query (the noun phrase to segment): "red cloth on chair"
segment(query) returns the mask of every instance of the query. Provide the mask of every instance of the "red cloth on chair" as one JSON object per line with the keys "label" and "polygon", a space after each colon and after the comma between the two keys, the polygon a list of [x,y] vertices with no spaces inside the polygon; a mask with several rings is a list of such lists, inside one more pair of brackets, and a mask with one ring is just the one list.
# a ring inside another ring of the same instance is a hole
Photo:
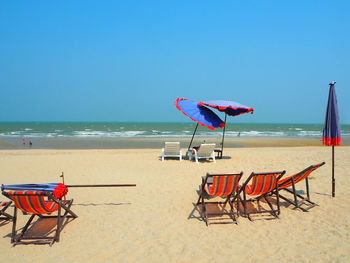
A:
{"label": "red cloth on chair", "polygon": [[53,191],[53,195],[57,198],[59,199],[66,195],[68,193],[68,189],[64,184],[60,183],[55,187],[55,189]]}

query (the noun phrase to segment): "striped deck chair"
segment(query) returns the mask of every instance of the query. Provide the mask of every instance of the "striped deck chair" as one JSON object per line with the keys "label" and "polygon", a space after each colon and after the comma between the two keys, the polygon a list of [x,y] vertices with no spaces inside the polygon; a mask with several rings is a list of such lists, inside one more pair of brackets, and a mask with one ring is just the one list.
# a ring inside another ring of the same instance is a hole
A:
{"label": "striped deck chair", "polygon": [[[14,210],[12,231],[11,238],[11,242],[13,245],[22,244],[48,244],[52,245],[55,241],[58,242],[60,237],[60,233],[67,218],[77,218],[77,215],[70,210],[73,200],[63,200],[55,198],[51,192],[41,191],[9,191],[7,192],[3,191],[2,193],[14,202],[15,207]],[[57,218],[57,224],[54,236],[42,236],[26,235],[27,230],[36,215],[41,218]],[[16,236],[17,209],[19,209],[25,214],[31,214],[29,219],[18,236]],[[57,211],[57,215],[49,215],[52,213]],[[62,216],[61,209],[65,210],[65,212]],[[32,240],[28,242],[21,240]]]}
{"label": "striped deck chair", "polygon": [[[311,201],[310,198],[309,187],[308,176],[314,171],[325,164],[325,162],[323,162],[318,164],[309,166],[309,167],[298,173],[278,181],[278,189],[280,193],[282,189],[283,190],[291,194],[293,194],[294,200],[294,201],[285,197],[280,194],[279,195],[282,199],[295,206],[295,208],[298,208],[305,212],[306,212],[310,209],[315,206],[317,206],[317,204]],[[306,197],[301,196],[303,195],[298,194],[295,188],[295,184],[303,180],[305,180],[306,188]],[[298,200],[298,196],[301,200],[300,203]],[[307,206],[304,208],[300,206],[305,205]],[[291,186],[291,189],[287,189],[290,188]]]}
{"label": "striped deck chair", "polygon": [[[201,216],[205,220],[207,227],[209,224],[208,220],[209,216],[215,216],[228,215],[232,218],[233,222],[237,224],[237,221],[234,214],[233,209],[233,203],[239,196],[237,193],[238,188],[240,179],[243,173],[243,172],[235,174],[211,174],[207,173],[206,177],[202,177],[202,183],[200,187],[200,194],[197,203],[197,207],[200,203],[202,208],[203,209],[199,209]],[[206,204],[218,204],[222,205],[222,213],[208,213],[206,208]],[[225,198],[225,202],[210,202],[204,200],[206,199],[210,199],[215,197],[221,197]],[[230,211],[226,213],[225,207],[228,202],[230,206]],[[210,224],[218,224],[218,222]],[[227,223],[225,222],[219,222],[222,223]]]}
{"label": "striped deck chair", "polygon": [[[285,174],[285,170],[280,172],[256,173],[253,172],[242,186],[240,189],[239,194],[242,190],[243,194],[243,200],[242,200],[244,211],[244,215],[248,217],[252,221],[250,214],[271,213],[269,214],[273,215],[276,219],[280,213],[280,209],[278,189],[278,180]],[[276,203],[277,209],[273,207],[270,201],[266,197],[274,191],[276,191]],[[253,202],[258,201],[258,210],[254,211],[249,211],[247,208],[247,202]],[[270,210],[265,209],[261,211],[261,207],[259,203],[260,199],[264,199],[270,208]],[[251,198],[247,200],[247,196],[248,194]],[[250,185],[247,184],[252,181]]]}
{"label": "striped deck chair", "polygon": [[7,208],[11,205],[12,202],[10,201],[8,202],[0,201],[0,220],[11,220],[13,217],[9,214],[5,212]]}

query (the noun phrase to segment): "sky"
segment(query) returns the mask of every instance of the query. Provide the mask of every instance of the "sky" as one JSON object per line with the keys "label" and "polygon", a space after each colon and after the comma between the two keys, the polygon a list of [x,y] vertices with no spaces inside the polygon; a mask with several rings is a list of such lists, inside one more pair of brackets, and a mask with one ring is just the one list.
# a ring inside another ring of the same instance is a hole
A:
{"label": "sky", "polygon": [[179,97],[199,101],[218,99],[235,101],[254,108],[254,115],[246,114],[236,117],[235,122],[262,123],[324,123],[330,82],[335,80],[341,123],[350,124],[350,34],[349,1],[2,1],[0,8],[0,121],[139,121],[180,122],[191,121],[176,109],[173,102]]}

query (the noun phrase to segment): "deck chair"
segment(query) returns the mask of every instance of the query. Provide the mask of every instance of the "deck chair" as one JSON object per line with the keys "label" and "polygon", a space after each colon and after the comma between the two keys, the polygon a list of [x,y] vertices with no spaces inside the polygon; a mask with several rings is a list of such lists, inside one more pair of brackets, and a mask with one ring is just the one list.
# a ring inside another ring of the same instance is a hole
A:
{"label": "deck chair", "polygon": [[[200,187],[200,194],[196,205],[201,204],[202,208],[203,209],[199,209],[201,216],[205,220],[207,227],[209,224],[208,220],[209,216],[215,216],[228,215],[232,218],[233,222],[237,224],[237,221],[234,214],[233,209],[233,205],[234,201],[239,199],[240,197],[237,192],[239,184],[239,181],[243,173],[243,172],[235,174],[211,174],[207,173],[206,177],[202,177],[202,183]],[[205,204],[218,204],[222,205],[223,212],[225,211],[225,207],[228,201],[230,208],[230,212],[214,213],[208,213]],[[205,199],[210,199],[215,197],[221,197],[225,198],[225,202],[213,202],[205,201]],[[220,222],[220,223],[225,224],[227,223]],[[218,225],[218,222],[214,223]]]}
{"label": "deck chair", "polygon": [[163,149],[162,147],[162,161],[164,161],[164,158],[169,157],[175,157],[179,158],[180,162],[182,159],[182,152],[180,148],[180,142],[165,142],[164,147]]}
{"label": "deck chair", "polygon": [[[48,244],[52,245],[55,241],[58,242],[60,237],[60,233],[65,223],[66,218],[77,218],[76,214],[70,210],[73,200],[63,200],[55,198],[51,192],[41,191],[9,191],[7,192],[3,191],[2,193],[14,202],[15,207],[14,208],[13,222],[11,238],[11,242],[14,246],[18,244]],[[42,236],[26,235],[28,228],[36,215],[41,219],[46,218],[57,218],[57,224],[54,236]],[[16,236],[17,209],[19,209],[25,214],[32,214],[23,228],[19,236]],[[49,215],[52,213],[57,211],[57,215]],[[63,208],[65,211],[63,215],[61,213]],[[28,242],[21,240],[32,240]]]}
{"label": "deck chair", "polygon": [[[254,214],[269,213],[276,218],[280,218],[278,216],[280,213],[279,195],[278,192],[278,180],[285,174],[285,170],[280,172],[256,173],[252,173],[245,182],[240,189],[239,193],[243,191],[243,197],[242,204],[243,202],[244,215],[248,217],[252,221],[250,214]],[[263,198],[270,208],[270,210],[266,210],[248,211],[247,206],[247,202],[253,202],[258,201],[258,207],[260,207],[259,201]],[[277,208],[274,208],[271,203],[267,196],[273,192],[274,190],[276,194],[276,204]],[[247,199],[247,195],[250,196],[250,199]],[[247,184],[252,181],[250,185]]]}
{"label": "deck chair", "polygon": [[[306,212],[313,207],[317,206],[318,205],[310,200],[309,186],[308,177],[312,172],[325,164],[325,162],[323,162],[318,164],[309,166],[309,167],[298,173],[278,181],[278,191],[280,192],[283,190],[293,195],[294,199],[294,200],[289,199],[279,193],[279,197],[298,208],[305,212]],[[302,196],[303,195],[298,194],[295,188],[295,184],[303,180],[305,180],[306,192],[306,197]],[[304,208],[300,206],[305,205],[307,206]],[[298,198],[302,199],[299,203]],[[291,186],[291,189],[287,189],[290,188]]]}
{"label": "deck chair", "polygon": [[192,150],[191,159],[194,158],[195,158],[196,163],[198,163],[198,159],[205,159],[207,160],[211,158],[215,164],[216,160],[215,159],[214,147],[216,146],[214,142],[213,144],[201,144],[199,148],[200,149],[193,148]]}
{"label": "deck chair", "polygon": [[7,202],[1,201],[0,202],[0,220],[10,220],[14,218],[9,214],[5,212],[7,208],[11,205],[12,201]]}

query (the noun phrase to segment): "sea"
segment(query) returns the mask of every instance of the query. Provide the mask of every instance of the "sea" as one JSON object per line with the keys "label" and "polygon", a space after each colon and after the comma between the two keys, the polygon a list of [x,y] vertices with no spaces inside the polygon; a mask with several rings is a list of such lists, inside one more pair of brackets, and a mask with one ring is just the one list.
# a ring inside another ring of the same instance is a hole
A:
{"label": "sea", "polygon": [[[152,122],[0,122],[0,138],[91,138],[172,138],[182,138],[191,137],[196,126],[194,122],[178,123]],[[225,137],[302,137],[306,138],[315,137],[322,137],[323,124],[268,124],[228,123],[226,126]],[[213,138],[222,136],[223,129],[211,130],[205,127],[199,125],[195,136]],[[341,131],[342,137],[350,136],[350,125],[341,125]]]}

